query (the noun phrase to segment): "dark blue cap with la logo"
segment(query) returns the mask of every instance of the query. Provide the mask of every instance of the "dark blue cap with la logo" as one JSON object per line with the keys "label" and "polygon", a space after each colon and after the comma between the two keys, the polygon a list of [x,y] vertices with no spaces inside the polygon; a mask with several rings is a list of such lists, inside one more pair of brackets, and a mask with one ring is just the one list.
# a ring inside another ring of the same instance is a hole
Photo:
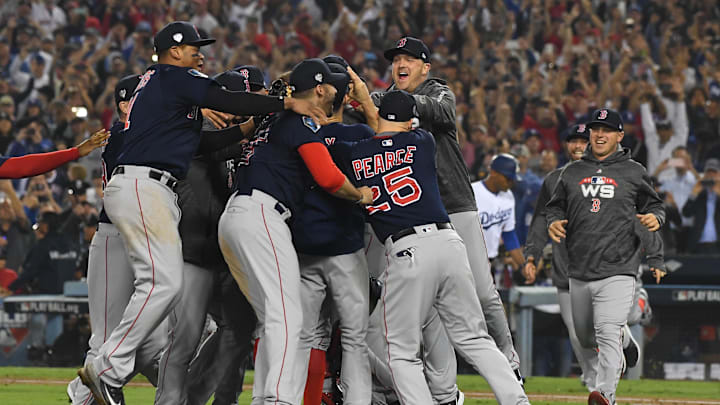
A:
{"label": "dark blue cap with la logo", "polygon": [[395,56],[402,53],[407,54],[416,58],[420,59],[425,63],[430,63],[430,59],[431,55],[430,51],[422,40],[412,37],[404,37],[398,41],[395,48],[388,49],[384,53],[384,57],[391,62]]}
{"label": "dark blue cap with la logo", "polygon": [[588,128],[592,128],[600,125],[605,126],[611,129],[619,132],[623,132],[623,121],[621,115],[617,111],[610,109],[598,109],[593,112],[591,120],[586,124]]}

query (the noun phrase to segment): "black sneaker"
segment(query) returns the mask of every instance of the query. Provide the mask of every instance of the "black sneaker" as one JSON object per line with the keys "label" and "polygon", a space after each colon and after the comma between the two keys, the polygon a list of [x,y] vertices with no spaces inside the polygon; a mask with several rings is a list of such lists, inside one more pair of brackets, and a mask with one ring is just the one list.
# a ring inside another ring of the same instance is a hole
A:
{"label": "black sneaker", "polygon": [[623,329],[623,333],[629,337],[630,342],[627,348],[623,348],[623,353],[625,357],[626,368],[631,368],[636,366],[638,362],[640,353],[639,352],[639,345],[634,339],[627,325]]}
{"label": "black sneaker", "polygon": [[92,365],[93,364],[89,364],[78,370],[78,374],[82,381],[90,390],[94,398],[98,405],[125,405],[122,387],[113,387],[105,383],[99,378]]}
{"label": "black sneaker", "polygon": [[525,382],[525,378],[521,375],[521,373],[519,369],[515,369],[514,372],[515,375],[517,380],[518,380],[524,392],[525,389],[525,385],[524,387]]}

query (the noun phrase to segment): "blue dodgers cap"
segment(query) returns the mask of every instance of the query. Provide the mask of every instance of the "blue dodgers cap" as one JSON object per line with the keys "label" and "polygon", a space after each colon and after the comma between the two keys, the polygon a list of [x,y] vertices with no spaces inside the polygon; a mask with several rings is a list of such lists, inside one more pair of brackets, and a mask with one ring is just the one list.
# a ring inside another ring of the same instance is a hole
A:
{"label": "blue dodgers cap", "polygon": [[492,160],[490,168],[495,171],[501,174],[509,180],[514,181],[518,178],[518,166],[517,161],[512,155],[503,153],[495,156]]}

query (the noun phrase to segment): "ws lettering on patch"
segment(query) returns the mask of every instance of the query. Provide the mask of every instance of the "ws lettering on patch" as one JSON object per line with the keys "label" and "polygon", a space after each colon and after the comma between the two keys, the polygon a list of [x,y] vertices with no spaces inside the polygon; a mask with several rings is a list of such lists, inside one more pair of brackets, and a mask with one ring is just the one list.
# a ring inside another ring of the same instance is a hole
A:
{"label": "ws lettering on patch", "polygon": [[601,203],[600,198],[611,199],[615,197],[615,188],[619,186],[615,179],[603,176],[593,176],[591,177],[586,177],[578,183],[581,188],[581,191],[584,197],[591,197],[591,205],[590,212],[596,213],[600,211]]}

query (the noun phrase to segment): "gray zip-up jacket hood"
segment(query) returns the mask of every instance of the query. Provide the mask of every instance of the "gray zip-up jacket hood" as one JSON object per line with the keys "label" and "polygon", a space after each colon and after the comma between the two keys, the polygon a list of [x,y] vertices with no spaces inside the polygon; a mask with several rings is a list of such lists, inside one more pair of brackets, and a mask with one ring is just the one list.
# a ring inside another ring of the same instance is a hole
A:
{"label": "gray zip-up jacket hood", "polygon": [[[567,165],[560,174],[550,200],[546,206],[546,218],[548,226],[557,220],[567,219],[565,243],[567,250],[569,277],[587,281],[597,280],[616,275],[636,276],[642,253],[641,235],[636,228],[636,214],[654,213],[661,225],[665,222],[665,214],[661,200],[655,192],[645,168],[630,158],[630,150],[626,148],[618,151],[601,161],[595,158],[589,146],[582,159]],[[648,251],[657,252],[659,235],[645,235],[649,238],[645,245]],[[662,264],[653,258],[649,265],[657,268]],[[660,240],[659,249],[663,246]]]}
{"label": "gray zip-up jacket hood", "polygon": [[[433,134],[436,142],[436,159],[438,182],[441,197],[448,214],[470,211],[476,211],[477,207],[467,171],[457,138],[455,100],[454,94],[443,80],[436,78],[429,78],[419,85],[413,93],[420,119],[420,127]],[[378,108],[385,92],[376,92],[371,95],[374,103]],[[392,85],[387,91],[394,90],[396,86]]]}

